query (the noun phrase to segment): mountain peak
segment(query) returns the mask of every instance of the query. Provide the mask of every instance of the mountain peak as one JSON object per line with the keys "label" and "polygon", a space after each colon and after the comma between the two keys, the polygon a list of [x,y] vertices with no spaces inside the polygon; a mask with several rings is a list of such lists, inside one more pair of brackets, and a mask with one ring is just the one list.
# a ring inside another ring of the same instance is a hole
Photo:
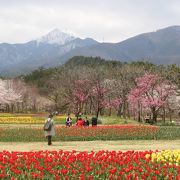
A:
{"label": "mountain peak", "polygon": [[67,32],[64,32],[58,29],[55,29],[53,30],[47,34],[43,36],[38,39],[37,40],[38,43],[42,43],[55,44],[62,45],[75,39],[77,37],[74,37],[71,33]]}

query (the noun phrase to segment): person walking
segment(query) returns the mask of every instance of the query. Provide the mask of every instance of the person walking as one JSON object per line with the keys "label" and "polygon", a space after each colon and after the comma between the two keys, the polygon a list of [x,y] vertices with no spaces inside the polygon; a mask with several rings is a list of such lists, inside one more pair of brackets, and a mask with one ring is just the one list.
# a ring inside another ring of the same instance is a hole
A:
{"label": "person walking", "polygon": [[51,113],[48,118],[48,119],[45,120],[44,128],[45,136],[48,140],[48,145],[52,145],[52,136],[55,136],[55,132],[54,125],[53,116]]}

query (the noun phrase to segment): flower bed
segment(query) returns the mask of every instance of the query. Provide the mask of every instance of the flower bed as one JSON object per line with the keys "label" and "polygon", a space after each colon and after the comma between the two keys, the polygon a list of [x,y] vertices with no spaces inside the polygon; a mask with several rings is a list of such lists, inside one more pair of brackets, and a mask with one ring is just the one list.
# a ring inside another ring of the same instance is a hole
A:
{"label": "flower bed", "polygon": [[0,178],[9,179],[54,179],[58,180],[63,179],[67,180],[70,179],[78,179],[82,180],[87,179],[87,180],[96,179],[114,179],[125,180],[131,179],[135,180],[142,179],[150,179],[154,180],[163,179],[180,179],[180,151],[172,152],[172,154],[176,153],[176,163],[168,161],[164,162],[157,162],[152,159],[153,155],[159,152],[145,151],[138,152],[132,151],[122,152],[110,151],[86,152],[86,151],[78,153],[74,151],[70,152],[60,150],[58,151],[49,151],[27,152],[10,152],[6,151],[0,152]]}
{"label": "flower bed", "polygon": [[126,125],[118,125],[114,126],[106,126],[88,127],[78,127],[74,126],[69,128],[65,128],[61,127],[57,128],[57,133],[61,135],[62,138],[63,136],[65,140],[67,139],[76,140],[80,139],[89,140],[95,140],[93,139],[100,140],[113,140],[122,139],[120,140],[127,139],[153,139],[158,129],[159,128],[154,126]]}
{"label": "flower bed", "polygon": [[21,116],[17,117],[19,116],[15,117],[0,117],[0,124],[40,124],[44,123],[44,121],[41,117],[41,119],[32,117]]}
{"label": "flower bed", "polygon": [[[17,115],[19,116],[0,116],[0,124],[42,124],[46,121],[44,120],[48,117],[43,116],[45,117],[39,116],[23,116]],[[66,120],[65,116],[58,116],[54,118],[55,123],[58,124],[65,124],[65,118]],[[75,121],[73,118],[73,122],[75,123]]]}
{"label": "flower bed", "polygon": [[160,162],[166,164],[168,161],[169,165],[175,164],[176,166],[180,165],[180,150],[175,150],[169,151],[171,150],[164,150],[164,151],[153,153],[151,154],[151,158],[153,162]]}
{"label": "flower bed", "polygon": [[[180,139],[180,128],[178,127],[168,128],[152,126],[127,125],[117,126],[108,126],[86,127],[78,127],[74,126],[72,127],[68,127],[57,125],[55,127],[56,135],[57,136],[53,137],[53,141],[81,141],[104,140],[142,140],[159,139],[157,140],[164,139]],[[46,141],[45,136],[44,138],[43,126],[41,127],[16,127],[6,128],[0,127],[0,141],[3,142],[35,142]]]}

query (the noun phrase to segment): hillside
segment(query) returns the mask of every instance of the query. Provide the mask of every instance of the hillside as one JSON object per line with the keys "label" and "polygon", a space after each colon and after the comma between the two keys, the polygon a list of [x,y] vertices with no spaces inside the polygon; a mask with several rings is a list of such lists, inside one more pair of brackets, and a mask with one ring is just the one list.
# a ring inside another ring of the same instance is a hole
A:
{"label": "hillside", "polygon": [[37,39],[23,44],[10,44],[4,43],[0,44],[0,75],[9,76],[24,74],[28,73],[40,67],[54,67],[65,63],[71,58],[75,56],[98,57],[108,60],[114,60],[123,62],[144,61],[149,61],[150,63],[167,65],[168,64],[175,64],[180,65],[180,26],[172,26],[153,32],[141,34],[118,43],[100,43],[90,38],[82,39],[60,31],[56,29],[48,34]]}
{"label": "hillside", "polygon": [[85,47],[80,49],[73,50],[62,57],[61,56],[61,61],[66,61],[66,59],[70,58],[77,55],[87,56],[91,56],[95,57],[97,56],[101,57],[105,59],[118,60],[130,62],[140,60],[148,61],[152,63],[159,64],[180,64],[180,26],[173,26],[171,27],[170,27],[153,32],[141,34],[137,36],[133,37],[121,42],[117,43],[106,43],[96,44],[89,47]]}

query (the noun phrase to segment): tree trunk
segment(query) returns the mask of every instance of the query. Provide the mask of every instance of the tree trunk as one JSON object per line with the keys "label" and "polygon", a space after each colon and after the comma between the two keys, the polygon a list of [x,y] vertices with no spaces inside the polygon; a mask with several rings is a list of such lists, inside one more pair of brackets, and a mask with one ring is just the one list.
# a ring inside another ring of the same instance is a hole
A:
{"label": "tree trunk", "polygon": [[157,114],[155,112],[153,115],[153,123],[157,123]]}
{"label": "tree trunk", "polygon": [[153,107],[151,108],[153,117],[152,118],[153,123],[157,123],[157,113],[155,109],[155,107]]}
{"label": "tree trunk", "polygon": [[169,114],[170,122],[172,122],[172,111],[170,109]]}
{"label": "tree trunk", "polygon": [[118,110],[117,116],[121,117],[122,113],[122,104],[120,104]]}
{"label": "tree trunk", "polygon": [[19,114],[20,110],[20,103],[18,101],[17,106],[17,111]]}
{"label": "tree trunk", "polygon": [[141,122],[141,112],[140,103],[138,101],[138,122]]}
{"label": "tree trunk", "polygon": [[83,113],[84,104],[82,103],[80,103],[79,108],[79,113]]}
{"label": "tree trunk", "polygon": [[141,122],[141,115],[139,110],[138,113],[138,122]]}
{"label": "tree trunk", "polygon": [[165,125],[165,120],[166,112],[164,106],[163,108],[163,122]]}
{"label": "tree trunk", "polygon": [[100,113],[101,116],[105,115],[104,114],[104,108],[101,108]]}
{"label": "tree trunk", "polygon": [[96,117],[98,120],[100,110],[98,109],[96,113]]}
{"label": "tree trunk", "polygon": [[58,95],[56,94],[53,100],[54,100],[55,106],[55,111],[58,111],[58,107],[59,109],[58,104]]}
{"label": "tree trunk", "polygon": [[109,116],[111,116],[112,108],[110,106],[109,111],[108,117]]}
{"label": "tree trunk", "polygon": [[24,103],[22,101],[21,106],[21,111],[24,112]]}
{"label": "tree trunk", "polygon": [[[110,105],[108,116],[111,116],[111,111],[112,109]],[[110,96],[108,97],[109,103],[109,105],[111,101],[110,100]]]}
{"label": "tree trunk", "polygon": [[124,101],[123,106],[123,110],[122,115],[123,113],[123,118],[126,118],[126,106],[125,108],[126,104]]}
{"label": "tree trunk", "polygon": [[88,109],[88,102],[85,102],[84,109],[84,114],[87,115]]}
{"label": "tree trunk", "polygon": [[127,102],[127,116],[129,120],[131,116],[130,113],[129,106]]}
{"label": "tree trunk", "polygon": [[13,114],[14,110],[14,104],[12,104],[11,107],[11,111]]}
{"label": "tree trunk", "polygon": [[33,112],[36,113],[37,112],[36,101],[34,101],[33,104]]}
{"label": "tree trunk", "polygon": [[8,112],[10,112],[10,108],[8,103],[6,106],[6,112],[10,113]]}
{"label": "tree trunk", "polygon": [[88,113],[92,114],[92,106],[93,108],[92,98],[90,98],[90,107],[89,111],[91,112]]}

